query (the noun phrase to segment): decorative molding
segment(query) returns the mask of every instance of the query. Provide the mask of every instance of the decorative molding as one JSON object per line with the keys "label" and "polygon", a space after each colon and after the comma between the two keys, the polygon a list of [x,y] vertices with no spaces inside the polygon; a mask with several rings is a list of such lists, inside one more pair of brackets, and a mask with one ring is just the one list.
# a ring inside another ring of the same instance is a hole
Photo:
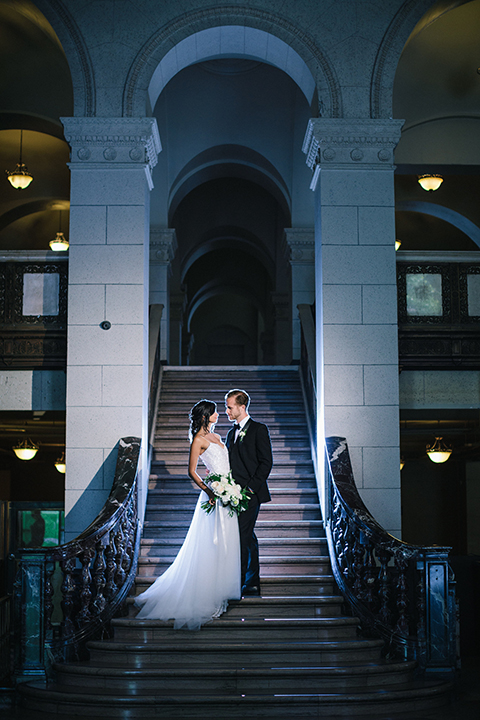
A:
{"label": "decorative molding", "polygon": [[[385,114],[391,112],[391,100],[394,75],[397,68],[400,55],[410,34],[421,17],[431,8],[432,4],[430,0],[407,0],[400,8],[388,27],[378,51],[376,57],[372,75],[370,94],[370,113],[372,118],[380,118],[383,110]],[[382,96],[388,88],[390,93],[390,101],[388,107],[382,108]]]}
{"label": "decorative molding", "polygon": [[403,120],[342,119],[316,118],[309,121],[302,149],[307,156],[306,163],[314,172],[318,166],[336,168],[348,166],[353,166],[376,169],[382,166],[393,170],[394,150],[400,138]]}
{"label": "decorative molding", "polygon": [[284,253],[287,260],[291,263],[313,263],[315,259],[315,240],[313,228],[286,228],[284,240]]}
{"label": "decorative molding", "polygon": [[72,150],[71,161],[70,165],[74,167],[88,164],[89,168],[112,166],[117,168],[137,165],[145,165],[150,188],[154,188],[150,174],[157,163],[161,145],[156,118],[99,118],[61,117],[64,126],[66,139]]}
{"label": "decorative molding", "polygon": [[175,229],[168,228],[164,229],[156,228],[151,228],[150,233],[150,264],[168,264],[173,261],[176,251],[178,248]]}
{"label": "decorative molding", "polygon": [[[146,92],[152,72],[164,55],[181,40],[191,34],[207,28],[228,25],[246,25],[259,28],[284,40],[295,49],[310,69],[317,83],[317,88],[320,95],[319,74],[323,75],[320,81],[325,92],[322,96],[323,111],[332,117],[340,117],[343,111],[342,106],[341,88],[332,65],[311,36],[285,18],[267,11],[249,6],[241,6],[225,5],[187,12],[161,28],[145,43],[131,67],[125,86],[123,101],[123,113],[125,117],[132,117],[138,110],[136,106],[136,95],[139,90]],[[326,96],[330,107],[325,109]]]}
{"label": "decorative molding", "polygon": [[[60,18],[75,51],[77,60],[81,70],[81,76],[83,80],[84,100],[84,105],[83,112],[86,117],[90,117],[94,116],[96,103],[94,74],[92,64],[84,38],[78,26],[70,13],[65,6],[65,2],[58,0],[45,0],[47,4],[53,11],[53,15],[47,12],[48,19],[52,23],[52,27],[56,25],[55,19]],[[63,48],[68,58],[68,47],[66,42],[61,38]],[[43,2],[37,2],[37,5],[42,9]],[[76,95],[75,81],[74,79],[74,90]],[[70,69],[72,66],[71,57],[70,59]],[[57,34],[59,33],[59,28],[56,28]]]}

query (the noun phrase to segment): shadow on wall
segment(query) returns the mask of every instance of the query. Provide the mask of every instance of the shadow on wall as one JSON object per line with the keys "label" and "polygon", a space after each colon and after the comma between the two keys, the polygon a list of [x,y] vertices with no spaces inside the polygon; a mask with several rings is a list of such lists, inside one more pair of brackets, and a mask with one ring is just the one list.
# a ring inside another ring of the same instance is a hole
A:
{"label": "shadow on wall", "polygon": [[[95,519],[102,509],[109,495],[114,479],[119,444],[118,442],[105,458],[106,449],[104,452],[104,461],[95,473],[87,487],[83,489],[75,489],[75,479],[70,477],[69,484],[73,488],[66,499],[65,536],[65,541],[69,542],[83,532]],[[77,496],[73,506],[70,502]],[[71,505],[70,509],[66,509]]]}

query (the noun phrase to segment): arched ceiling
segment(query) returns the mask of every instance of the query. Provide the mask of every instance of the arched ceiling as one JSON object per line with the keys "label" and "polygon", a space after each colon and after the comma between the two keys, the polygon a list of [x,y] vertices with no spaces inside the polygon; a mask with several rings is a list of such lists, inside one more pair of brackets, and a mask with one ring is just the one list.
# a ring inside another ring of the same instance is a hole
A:
{"label": "arched ceiling", "polygon": [[[69,149],[64,137],[60,117],[73,114],[73,89],[66,57],[56,35],[48,22],[29,0],[18,2],[3,0],[0,4],[0,140],[0,167],[13,171],[19,159],[20,129],[23,129],[23,161],[35,178],[27,190],[17,191],[4,179],[0,187],[0,249],[48,250],[48,244],[58,229],[58,207],[69,210],[70,174],[68,169]],[[68,228],[68,213],[64,212],[63,224]]]}
{"label": "arched ceiling", "polygon": [[393,94],[394,117],[405,119],[402,137],[396,151],[396,162],[400,164],[475,165],[480,164],[480,145],[478,141],[480,122],[480,76],[476,69],[480,66],[479,41],[480,17],[480,0],[472,0],[443,13],[438,12],[443,8],[432,8],[431,15],[417,25],[404,49],[397,68]]}
{"label": "arched ceiling", "polygon": [[151,79],[149,87],[149,95],[152,108],[154,107],[162,90],[175,74],[192,64],[222,58],[234,58],[251,59],[272,65],[287,73],[303,92],[308,103],[311,104],[315,88],[315,81],[309,68],[296,51],[279,38],[260,29],[241,25],[211,27],[190,35],[180,42],[165,55],[157,67]]}

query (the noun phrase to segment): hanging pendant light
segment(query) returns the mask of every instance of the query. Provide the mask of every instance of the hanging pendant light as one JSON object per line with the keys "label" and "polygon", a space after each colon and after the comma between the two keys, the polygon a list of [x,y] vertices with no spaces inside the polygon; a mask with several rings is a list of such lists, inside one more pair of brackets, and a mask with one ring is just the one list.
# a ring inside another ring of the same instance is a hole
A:
{"label": "hanging pendant light", "polygon": [[422,188],[426,191],[434,191],[438,189],[443,182],[443,176],[436,174],[425,174],[418,176],[418,182]]}
{"label": "hanging pendant light", "polygon": [[448,446],[443,442],[443,438],[435,436],[435,442],[430,446],[427,445],[426,451],[431,461],[437,464],[446,462],[449,458],[452,452],[452,448]]}
{"label": "hanging pendant light", "polygon": [[56,468],[59,473],[65,474],[66,470],[65,455],[63,452],[60,458],[56,460],[55,465]]}
{"label": "hanging pendant light", "polygon": [[12,448],[15,454],[19,459],[24,460],[31,460],[37,453],[39,446],[26,439]]}
{"label": "hanging pendant light", "polygon": [[23,128],[20,131],[20,155],[19,160],[14,171],[5,171],[8,180],[15,189],[21,190],[27,188],[34,179],[32,174],[28,170],[26,166],[22,161]]}
{"label": "hanging pendant light", "polygon": [[61,230],[61,209],[59,212],[59,230],[56,234],[55,238],[48,243],[52,251],[58,252],[67,251],[69,247],[69,241],[64,237],[64,233]]}

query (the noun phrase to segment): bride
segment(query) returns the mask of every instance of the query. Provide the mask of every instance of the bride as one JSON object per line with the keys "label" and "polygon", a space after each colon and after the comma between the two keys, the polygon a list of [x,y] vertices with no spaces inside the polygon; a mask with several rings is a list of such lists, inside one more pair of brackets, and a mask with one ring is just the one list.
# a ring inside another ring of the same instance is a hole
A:
{"label": "bride", "polygon": [[[227,609],[228,599],[239,599],[241,595],[240,547],[237,515],[229,516],[229,509],[220,502],[215,502],[215,495],[196,472],[199,457],[210,472],[225,474],[230,470],[227,448],[222,444],[220,436],[213,432],[218,416],[215,403],[202,399],[190,410],[190,439],[189,476],[201,489],[189,530],[180,551],[171,566],[143,593],[135,598],[135,604],[141,608],[136,617],[142,619],[174,620],[174,628],[186,627],[191,630],[199,629],[201,625],[222,614]],[[215,510],[207,514],[200,506],[206,501],[215,506]]]}

